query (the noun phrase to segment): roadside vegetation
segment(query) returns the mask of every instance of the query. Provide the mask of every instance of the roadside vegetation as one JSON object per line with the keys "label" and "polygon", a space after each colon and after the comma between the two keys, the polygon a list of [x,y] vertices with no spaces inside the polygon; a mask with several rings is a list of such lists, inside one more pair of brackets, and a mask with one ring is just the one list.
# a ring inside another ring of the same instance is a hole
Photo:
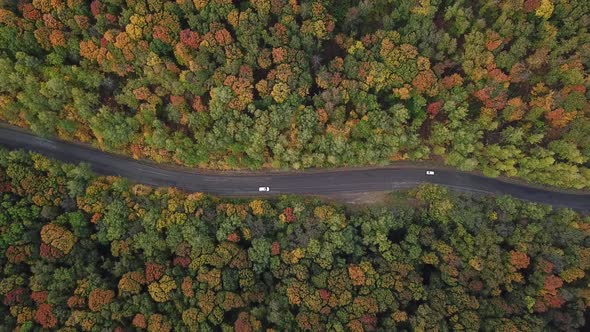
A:
{"label": "roadside vegetation", "polygon": [[417,1],[413,0],[302,0],[188,0],[166,1],[138,0],[21,0],[0,2],[0,119],[44,135],[91,143],[99,147],[157,161],[217,169],[302,168],[384,164],[398,160],[443,159],[445,163],[463,170],[479,170],[490,176],[507,175],[561,187],[590,188],[590,120],[588,116],[588,68],[590,64],[589,7],[585,1],[570,0],[480,1],[446,0]]}
{"label": "roadside vegetation", "polygon": [[198,193],[187,194],[171,188],[152,188],[112,177],[95,177],[86,167],[64,164],[28,152],[0,150],[0,315],[3,329],[27,331],[41,328],[64,331],[126,330],[132,328],[150,331],[277,331],[298,330],[333,331],[472,330],[495,331],[568,331],[580,329],[585,325],[584,314],[590,304],[590,219],[568,210],[517,201],[507,197],[482,197],[456,196],[440,187],[428,185],[411,190],[393,207],[354,209],[302,197],[286,196],[271,200],[251,199],[223,199]]}

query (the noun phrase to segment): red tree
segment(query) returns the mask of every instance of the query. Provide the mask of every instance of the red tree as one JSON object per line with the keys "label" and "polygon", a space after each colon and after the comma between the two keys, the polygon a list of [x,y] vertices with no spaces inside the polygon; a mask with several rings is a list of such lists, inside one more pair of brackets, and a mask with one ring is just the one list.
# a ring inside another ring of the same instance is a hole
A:
{"label": "red tree", "polygon": [[138,328],[146,329],[147,325],[146,319],[144,315],[139,313],[135,315],[132,321],[132,325]]}
{"label": "red tree", "polygon": [[557,295],[557,289],[561,287],[562,287],[563,283],[562,279],[557,276],[553,275],[550,275],[545,277],[544,282],[544,287],[543,291],[548,294],[555,295]]}
{"label": "red tree", "polygon": [[35,313],[35,321],[40,324],[43,328],[47,329],[51,329],[57,324],[57,320],[56,316],[52,313],[52,306],[48,304],[41,304]]}
{"label": "red tree", "polygon": [[196,49],[198,48],[200,42],[200,38],[198,32],[194,32],[189,29],[185,29],[185,30],[180,31],[179,35],[181,43],[191,48]]}
{"label": "red tree", "polygon": [[99,15],[100,13],[101,2],[99,0],[95,0],[91,2],[90,7],[91,13],[95,16]]}
{"label": "red tree", "polygon": [[55,248],[44,243],[41,243],[40,248],[40,256],[49,260],[54,260],[63,256],[63,255],[60,251]]}
{"label": "red tree", "polygon": [[435,118],[442,108],[443,104],[444,106],[444,101],[440,100],[429,104],[427,107],[427,111],[430,115],[430,117],[431,119]]}
{"label": "red tree", "polygon": [[164,273],[164,267],[165,266],[157,264],[148,262],[146,264],[146,271],[145,269],[146,277],[146,282],[149,283],[159,279]]}
{"label": "red tree", "polygon": [[228,235],[227,238],[228,241],[236,243],[240,241],[240,238],[238,234],[234,232]]}
{"label": "red tree", "polygon": [[191,259],[188,257],[182,256],[178,256],[174,258],[173,263],[174,265],[178,265],[184,268],[189,267],[187,266],[191,263]]}
{"label": "red tree", "polygon": [[275,256],[280,254],[280,244],[276,241],[272,243],[271,249],[271,253],[274,257]]}
{"label": "red tree", "polygon": [[251,332],[252,328],[249,322],[249,316],[246,312],[242,312],[238,315],[238,319],[237,319],[234,324],[234,328],[236,332]]}
{"label": "red tree", "polygon": [[32,292],[31,297],[32,300],[39,304],[45,303],[47,300],[48,295],[47,291],[34,291],[36,292]]}
{"label": "red tree", "polygon": [[289,207],[288,207],[286,208],[285,208],[283,213],[285,214],[286,221],[290,223],[295,221],[296,219],[293,213],[293,208]]}
{"label": "red tree", "polygon": [[530,263],[530,258],[524,253],[516,251],[512,251],[510,252],[511,264],[518,269],[523,269],[527,268]]}
{"label": "red tree", "polygon": [[6,294],[5,295],[3,303],[7,306],[11,306],[24,301],[26,296],[25,291],[25,289],[21,287],[13,289]]}

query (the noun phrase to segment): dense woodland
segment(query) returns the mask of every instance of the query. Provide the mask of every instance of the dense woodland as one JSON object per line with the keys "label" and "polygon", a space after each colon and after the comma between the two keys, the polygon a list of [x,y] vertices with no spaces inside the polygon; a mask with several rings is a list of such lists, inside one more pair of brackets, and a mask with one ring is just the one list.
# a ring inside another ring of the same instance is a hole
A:
{"label": "dense woodland", "polygon": [[413,190],[393,207],[370,208],[353,211],[313,199],[286,196],[276,200],[227,200],[196,193],[186,194],[170,188],[155,189],[118,178],[92,176],[87,167],[62,164],[32,153],[0,151],[0,312],[2,330],[19,327],[21,332],[41,328],[65,331],[120,331],[132,328],[151,331],[290,331],[294,330],[337,331],[572,331],[584,326],[584,314],[590,303],[590,219],[569,211],[505,198],[454,196],[441,187],[425,186]]}
{"label": "dense woodland", "polygon": [[148,0],[2,0],[0,10],[0,120],[31,129],[38,134],[91,143],[108,150],[123,152],[135,157],[209,168],[300,168],[387,164],[392,161],[436,159],[463,170],[479,170],[490,176],[507,175],[556,186],[590,188],[590,121],[588,99],[590,56],[590,2],[575,0],[502,0],[479,1],[455,0],[182,0],[170,1]]}

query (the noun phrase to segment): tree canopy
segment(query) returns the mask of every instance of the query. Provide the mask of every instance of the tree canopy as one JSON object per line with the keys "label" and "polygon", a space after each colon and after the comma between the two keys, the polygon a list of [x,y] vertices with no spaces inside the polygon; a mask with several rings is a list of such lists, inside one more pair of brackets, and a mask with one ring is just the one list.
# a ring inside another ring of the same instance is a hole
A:
{"label": "tree canopy", "polygon": [[198,193],[184,193],[172,188],[153,188],[112,177],[96,177],[85,167],[62,164],[36,154],[0,149],[0,312],[3,328],[28,330],[41,328],[66,331],[125,330],[171,331],[176,330],[201,331],[217,330],[256,331],[315,330],[336,331],[481,330],[486,331],[531,330],[571,331],[585,327],[584,314],[590,304],[590,219],[569,210],[518,201],[508,197],[456,195],[441,187],[426,185],[408,191],[397,206],[354,209],[309,198],[286,196],[271,200],[223,199]]}

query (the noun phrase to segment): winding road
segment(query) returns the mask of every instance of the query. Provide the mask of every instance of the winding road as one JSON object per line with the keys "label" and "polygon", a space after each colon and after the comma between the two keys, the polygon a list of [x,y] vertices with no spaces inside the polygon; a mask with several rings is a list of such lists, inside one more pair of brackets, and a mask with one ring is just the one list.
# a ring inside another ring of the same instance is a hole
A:
{"label": "winding road", "polygon": [[[388,191],[410,187],[425,182],[444,185],[456,190],[490,194],[508,194],[520,199],[562,207],[567,207],[584,212],[590,211],[590,193],[582,194],[561,192],[523,184],[518,184],[474,174],[446,169],[436,169],[435,176],[428,176],[425,172],[427,168],[402,166],[370,169],[355,169],[294,172],[255,172],[244,175],[229,174],[220,172],[204,172],[188,168],[170,167],[103,152],[85,145],[41,138],[21,129],[6,125],[0,125],[0,145],[13,149],[24,149],[34,151],[67,162],[77,163],[82,162],[88,163],[97,174],[126,177],[135,182],[157,186],[173,186],[189,191],[195,191],[221,195],[302,194],[329,195],[339,193],[373,192]],[[270,186],[271,193],[258,193],[258,186]]]}

